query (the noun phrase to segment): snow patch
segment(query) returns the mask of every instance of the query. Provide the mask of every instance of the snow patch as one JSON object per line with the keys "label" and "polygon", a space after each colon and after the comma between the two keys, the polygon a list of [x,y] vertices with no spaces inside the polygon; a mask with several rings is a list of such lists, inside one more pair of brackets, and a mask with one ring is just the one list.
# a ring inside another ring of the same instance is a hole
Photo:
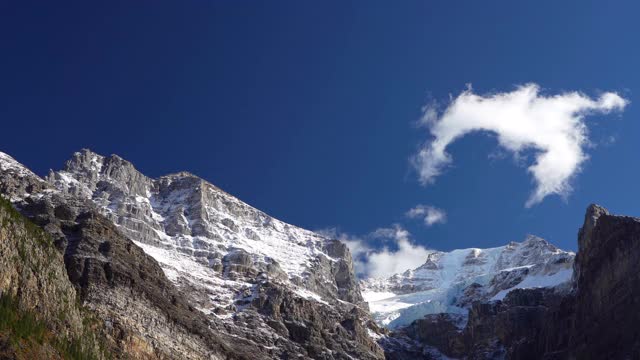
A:
{"label": "snow patch", "polygon": [[558,286],[571,280],[573,272],[571,269],[565,269],[557,272],[557,273],[550,275],[535,275],[527,277],[521,282],[515,286],[499,292],[489,300],[495,301],[496,300],[503,300],[509,292],[515,289],[538,288]]}

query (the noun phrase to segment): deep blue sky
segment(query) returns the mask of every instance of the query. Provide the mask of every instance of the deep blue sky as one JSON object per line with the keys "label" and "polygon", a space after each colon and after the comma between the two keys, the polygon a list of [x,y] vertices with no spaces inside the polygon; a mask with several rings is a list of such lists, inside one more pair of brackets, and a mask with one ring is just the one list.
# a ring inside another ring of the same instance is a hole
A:
{"label": "deep blue sky", "polygon": [[[640,215],[638,92],[640,86],[639,7],[636,2],[532,1],[419,1],[415,2],[201,1],[137,1],[111,2],[17,1],[0,3],[0,117],[3,131],[0,148],[43,175],[50,168],[60,168],[71,153],[85,146],[104,154],[116,153],[133,162],[143,172],[154,177],[183,169],[198,174],[243,200],[283,220],[312,230],[334,226],[357,235],[397,222],[405,224],[420,244],[439,249],[498,246],[532,232],[568,249],[576,249],[576,233],[588,203],[599,202],[617,213]],[[580,90],[592,96],[601,91],[618,91],[632,102],[621,116],[596,116],[588,119],[592,140],[600,146],[587,151],[592,156],[574,182],[575,190],[565,203],[555,195],[528,210],[523,205],[533,188],[529,175],[510,158],[489,161],[488,155],[496,150],[496,140],[481,134],[467,136],[450,147],[456,165],[429,187],[421,187],[407,160],[427,138],[424,130],[414,126],[423,105],[456,95],[470,82],[477,92],[506,91],[526,82],[538,82],[550,95],[564,90]],[[448,223],[429,228],[403,218],[404,211],[419,203],[432,204],[448,211]],[[611,135],[617,139],[613,145],[601,145]]]}

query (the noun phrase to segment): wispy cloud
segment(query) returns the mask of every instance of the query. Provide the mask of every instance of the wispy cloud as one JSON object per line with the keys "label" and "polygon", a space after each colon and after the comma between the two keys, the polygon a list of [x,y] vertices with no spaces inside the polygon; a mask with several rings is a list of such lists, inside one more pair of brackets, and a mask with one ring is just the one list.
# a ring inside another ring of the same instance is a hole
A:
{"label": "wispy cloud", "polygon": [[580,171],[582,164],[589,158],[584,149],[589,144],[588,129],[583,117],[597,112],[606,113],[616,110],[623,110],[628,102],[616,93],[606,92],[595,100],[579,92],[567,92],[552,96],[541,95],[539,86],[535,84],[526,84],[511,92],[497,93],[483,96],[475,94],[470,88],[451,101],[445,110],[439,113],[433,106],[425,107],[421,123],[428,128],[433,138],[422,147],[412,160],[423,184],[432,183],[452,161],[451,155],[446,152],[447,147],[458,138],[475,131],[488,131],[496,134],[500,146],[518,158],[524,150],[535,150],[535,161],[528,168],[535,182],[535,188],[526,203],[527,207],[537,204],[547,196],[553,194],[567,196],[572,190],[570,183],[571,178]]}
{"label": "wispy cloud", "polygon": [[[394,225],[393,227],[385,228],[380,228],[364,236],[359,237],[341,232],[334,228],[316,231],[325,236],[338,239],[342,241],[349,247],[353,257],[356,271],[360,277],[385,277],[411,269],[417,268],[425,262],[428,255],[431,251],[422,246],[414,244],[410,241],[411,234],[399,225]],[[382,239],[390,243],[379,249],[375,249],[369,246],[368,242],[375,239]]]}
{"label": "wispy cloud", "polygon": [[418,218],[423,219],[426,226],[431,226],[438,223],[445,223],[447,219],[446,211],[430,205],[421,205],[421,204],[414,207],[407,211],[405,215],[409,218],[415,219]]}
{"label": "wispy cloud", "polygon": [[389,235],[386,239],[394,241],[394,248],[390,248],[386,246],[380,250],[369,253],[366,265],[366,274],[371,277],[387,277],[394,274],[403,272],[407,270],[416,268],[423,264],[431,251],[419,245],[413,244],[410,240],[410,233],[397,224],[392,228],[392,232],[385,232]]}

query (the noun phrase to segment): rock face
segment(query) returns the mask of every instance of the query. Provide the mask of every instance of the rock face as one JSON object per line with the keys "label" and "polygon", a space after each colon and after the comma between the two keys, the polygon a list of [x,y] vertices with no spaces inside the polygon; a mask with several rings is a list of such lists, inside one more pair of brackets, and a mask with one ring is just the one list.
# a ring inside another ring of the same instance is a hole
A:
{"label": "rock face", "polygon": [[446,252],[433,251],[422,266],[388,278],[368,279],[361,282],[365,300],[369,301],[371,312],[380,325],[395,328],[407,325],[425,315],[442,313],[457,314],[466,314],[474,301],[502,300],[508,292],[518,288],[554,286],[571,280],[574,254],[561,250],[539,237],[528,236],[522,243],[512,242],[505,246],[487,249],[465,249]]}
{"label": "rock face", "polygon": [[38,358],[59,359],[69,354],[72,348],[75,354],[90,358],[100,359],[105,358],[102,347],[107,345],[99,334],[101,327],[77,305],[76,293],[66,274],[63,257],[55,248],[51,239],[46,233],[16,212],[8,201],[0,198],[0,359],[31,359]]}
{"label": "rock face", "polygon": [[578,359],[593,359],[597,358],[626,359],[640,358],[640,307],[640,219],[631,217],[610,215],[605,209],[593,204],[587,211],[584,225],[580,231],[578,240],[579,252],[576,258],[575,299],[575,320],[570,339],[570,349],[572,356]]}
{"label": "rock face", "polygon": [[575,259],[573,281],[560,287],[546,288],[516,289],[508,293],[503,300],[488,302],[477,301],[472,304],[465,327],[456,327],[460,321],[451,315],[430,315],[394,332],[382,341],[389,359],[437,359],[443,356],[472,359],[640,359],[640,335],[637,324],[640,319],[640,276],[638,272],[640,257],[640,219],[629,217],[611,215],[604,209],[596,205],[590,205],[578,238],[579,250]]}
{"label": "rock face", "polygon": [[381,331],[370,319],[358,288],[349,251],[344,244],[279,221],[253,208],[194,175],[182,172],[152,180],[139,172],[130,163],[114,155],[106,157],[84,150],[75,154],[62,171],[52,172],[43,180],[4,153],[0,159],[0,189],[22,213],[51,234],[57,247],[63,254],[67,273],[85,306],[101,319],[118,357],[199,359],[256,358],[380,359],[384,354],[369,334]]}

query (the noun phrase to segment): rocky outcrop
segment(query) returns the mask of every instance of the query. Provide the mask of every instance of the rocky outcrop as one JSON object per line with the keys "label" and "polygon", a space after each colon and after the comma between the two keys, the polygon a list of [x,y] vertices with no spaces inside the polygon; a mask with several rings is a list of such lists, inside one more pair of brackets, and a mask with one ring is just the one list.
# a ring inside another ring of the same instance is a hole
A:
{"label": "rocky outcrop", "polygon": [[[474,302],[467,317],[462,321],[458,316],[449,314],[439,314],[429,315],[391,334],[391,338],[409,339],[412,343],[412,352],[407,355],[407,349],[386,347],[388,359],[441,359],[443,355],[453,358],[478,359],[567,359],[566,349],[568,337],[568,327],[560,334],[561,325],[567,326],[571,316],[571,306],[565,295],[557,292],[553,289],[537,288],[535,289],[516,289],[509,293],[501,302]],[[433,349],[437,349],[441,354],[433,356]],[[426,349],[429,355],[424,355]]]}
{"label": "rocky outcrop", "polygon": [[65,270],[63,256],[56,250],[50,237],[43,231],[20,215],[9,202],[0,196],[0,359],[66,358],[72,355],[98,359],[105,358],[105,349],[108,345],[102,334],[102,327],[94,318],[78,305],[77,296]]}
{"label": "rocky outcrop", "polygon": [[65,255],[66,268],[70,279],[77,287],[83,301],[106,323],[112,337],[119,342],[122,353],[136,357],[197,359],[210,358],[250,358],[236,349],[232,350],[224,338],[211,331],[211,325],[166,278],[159,265],[128,239],[120,234],[113,224],[98,214],[88,212],[79,215],[75,224],[65,224],[62,230],[69,241]]}
{"label": "rocky outcrop", "polygon": [[[572,282],[556,288],[516,289],[508,293],[503,300],[491,302],[474,302],[469,311],[467,324],[463,327],[456,327],[460,323],[455,318],[445,315],[429,316],[395,332],[382,342],[390,359],[422,358],[427,359],[438,359],[443,354],[450,357],[473,359],[516,359],[520,360],[537,359],[640,359],[640,335],[637,324],[640,320],[640,275],[637,268],[640,263],[640,218],[610,215],[605,209],[593,204],[587,210],[584,224],[579,232],[578,241],[579,250],[574,263],[574,277]],[[434,355],[433,348],[442,353]],[[408,346],[398,346],[401,341]]]}
{"label": "rocky outcrop", "polygon": [[[341,309],[334,306],[317,306],[316,302],[295,296],[285,287],[272,283],[266,283],[261,285],[251,305],[256,311],[267,318],[267,323],[276,333],[284,338],[293,339],[295,343],[303,346],[303,351],[287,351],[288,355],[303,354],[313,358],[344,358],[373,359],[383,357],[382,353],[376,344],[371,342],[366,328],[374,325],[362,320],[368,318],[366,311],[357,307],[349,306]],[[285,343],[279,343],[280,348],[290,346]]]}
{"label": "rocky outcrop", "polygon": [[[366,307],[361,294],[357,278],[355,274],[352,257],[348,247],[343,243],[337,240],[329,240],[323,245],[323,250],[329,257],[319,257],[316,263],[313,264],[306,280],[307,287],[311,290],[327,298],[336,298],[350,303],[357,304],[362,307]],[[331,281],[326,281],[328,276]]]}
{"label": "rocky outcrop", "polygon": [[52,186],[41,179],[36,175],[14,159],[8,155],[0,152],[0,193],[6,196],[12,201],[17,201],[34,193],[38,193],[52,189]]}

